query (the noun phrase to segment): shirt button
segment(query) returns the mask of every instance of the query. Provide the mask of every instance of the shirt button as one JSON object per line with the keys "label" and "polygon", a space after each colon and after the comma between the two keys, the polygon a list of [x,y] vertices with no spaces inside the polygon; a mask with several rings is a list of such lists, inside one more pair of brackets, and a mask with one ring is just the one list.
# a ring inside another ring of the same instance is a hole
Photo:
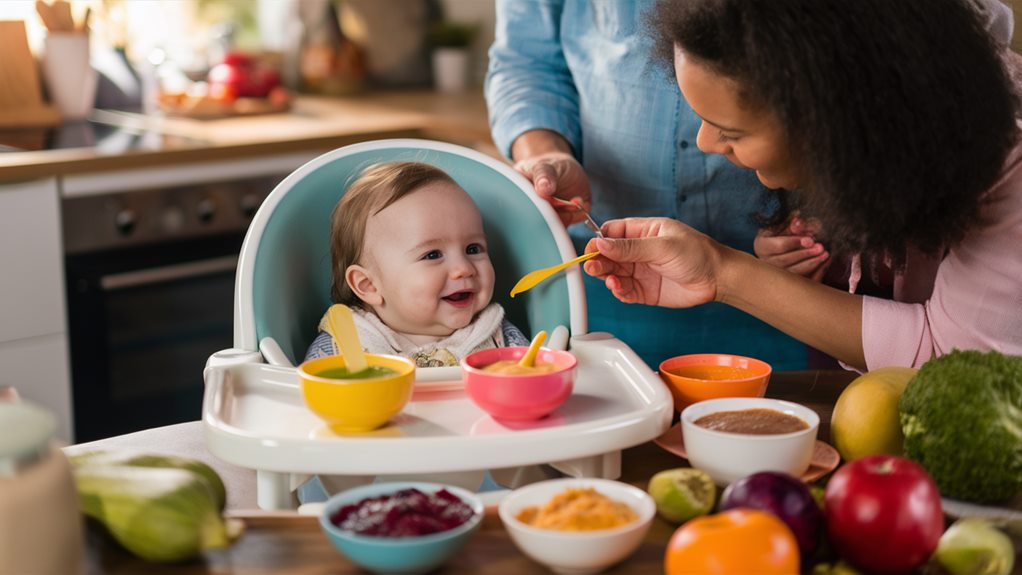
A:
{"label": "shirt button", "polygon": [[687,141],[684,140],[680,142],[680,148],[683,149],[683,150],[688,148],[689,144]]}

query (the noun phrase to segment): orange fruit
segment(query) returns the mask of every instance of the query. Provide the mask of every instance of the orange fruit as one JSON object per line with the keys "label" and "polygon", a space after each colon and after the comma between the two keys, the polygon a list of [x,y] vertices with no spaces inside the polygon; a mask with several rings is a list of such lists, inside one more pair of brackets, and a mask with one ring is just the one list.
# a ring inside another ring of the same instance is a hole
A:
{"label": "orange fruit", "polygon": [[764,511],[739,508],[716,514],[692,519],[677,529],[669,541],[665,556],[665,574],[670,575],[740,575],[759,574],[766,575],[779,574],[790,575],[799,573],[800,565],[799,548],[792,532],[780,519]]}

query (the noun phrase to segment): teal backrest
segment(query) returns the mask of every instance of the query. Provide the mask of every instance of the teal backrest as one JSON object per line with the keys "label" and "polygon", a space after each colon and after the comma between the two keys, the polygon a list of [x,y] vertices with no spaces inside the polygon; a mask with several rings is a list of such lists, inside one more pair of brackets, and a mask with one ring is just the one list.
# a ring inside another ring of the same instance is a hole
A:
{"label": "teal backrest", "polygon": [[317,322],[330,304],[331,266],[329,238],[331,212],[349,183],[364,168],[377,162],[418,161],[435,165],[451,175],[473,198],[482,213],[492,261],[497,274],[494,299],[505,307],[509,318],[529,336],[540,329],[550,330],[562,324],[575,335],[586,332],[584,289],[577,266],[512,299],[507,294],[520,277],[532,270],[556,264],[575,255],[569,239],[550,206],[536,197],[529,183],[506,164],[468,148],[425,140],[384,140],[345,147],[320,156],[292,173],[271,192],[252,221],[239,261],[235,307],[235,348],[256,350],[261,339],[270,335],[293,361],[300,362],[316,331]]}

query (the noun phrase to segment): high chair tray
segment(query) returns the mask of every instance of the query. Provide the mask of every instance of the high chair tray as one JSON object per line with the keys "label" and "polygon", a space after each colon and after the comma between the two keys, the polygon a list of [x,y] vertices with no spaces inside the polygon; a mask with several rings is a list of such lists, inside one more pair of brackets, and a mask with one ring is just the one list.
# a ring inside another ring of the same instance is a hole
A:
{"label": "high chair tray", "polygon": [[499,423],[471,402],[463,390],[416,392],[406,408],[383,428],[368,433],[336,435],[304,405],[296,369],[255,363],[207,367],[203,414],[205,444],[214,455],[233,464],[262,471],[289,473],[355,475],[449,472],[508,467],[570,460],[612,452],[655,439],[669,427],[674,406],[669,392],[656,374],[625,344],[609,334],[595,333],[572,338],[570,351],[576,355],[578,364],[573,393],[566,403],[549,416],[535,422]]}

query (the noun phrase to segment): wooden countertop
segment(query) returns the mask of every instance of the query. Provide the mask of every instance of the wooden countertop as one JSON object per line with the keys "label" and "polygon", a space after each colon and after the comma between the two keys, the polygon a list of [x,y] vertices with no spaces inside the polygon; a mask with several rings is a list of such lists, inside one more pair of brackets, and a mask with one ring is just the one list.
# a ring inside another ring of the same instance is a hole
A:
{"label": "wooden countertop", "polygon": [[[0,182],[66,175],[245,158],[302,151],[325,150],[363,141],[390,138],[421,138],[445,140],[477,148],[495,154],[490,138],[485,103],[480,88],[463,94],[449,95],[427,91],[405,92],[372,92],[347,97],[331,98],[301,96],[295,100],[291,110],[285,113],[203,120],[102,111],[97,111],[96,118],[104,122],[144,132],[154,137],[153,145],[146,149],[120,153],[105,152],[98,146],[77,148],[1,153],[0,158]],[[46,130],[23,131],[22,138],[42,142],[46,136]]]}
{"label": "wooden countertop", "polygon": [[[287,514],[268,514],[252,513],[246,519],[246,533],[228,549],[207,553],[202,560],[178,565],[157,565],[144,563],[95,535],[90,536],[88,573],[92,575],[138,573],[159,574],[242,573],[348,574],[365,573],[335,550],[321,531],[316,518]],[[466,547],[436,573],[521,574],[547,574],[548,570],[525,556],[513,545],[496,514],[488,513],[479,532],[474,535]],[[819,438],[828,440],[830,413],[840,393],[856,374],[845,372],[793,372],[775,374],[769,385],[767,396],[799,402],[817,410],[821,419]],[[645,489],[648,479],[657,471],[686,465],[685,461],[649,442],[624,451],[622,463],[622,480]],[[645,574],[662,572],[664,549],[675,527],[657,518],[637,552],[607,573],[618,574]]]}

